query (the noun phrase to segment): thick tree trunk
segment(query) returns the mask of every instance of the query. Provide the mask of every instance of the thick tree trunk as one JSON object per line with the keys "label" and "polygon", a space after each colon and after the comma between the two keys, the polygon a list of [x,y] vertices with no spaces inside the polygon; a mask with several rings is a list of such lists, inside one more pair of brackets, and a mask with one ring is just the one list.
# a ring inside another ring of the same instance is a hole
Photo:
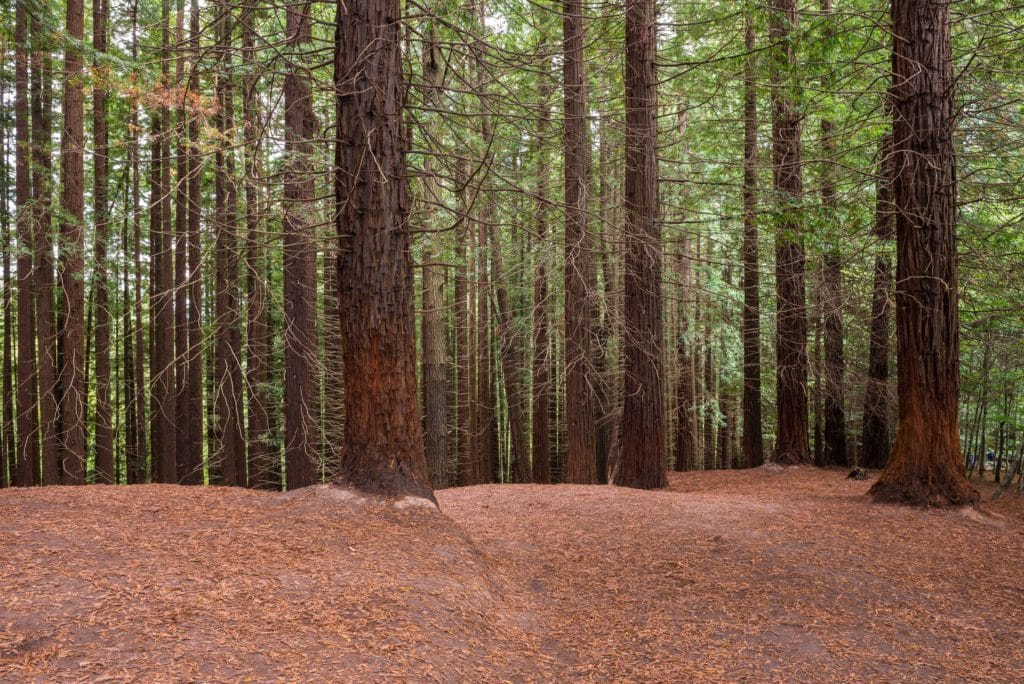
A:
{"label": "thick tree trunk", "polygon": [[588,197],[591,157],[587,112],[586,82],[583,53],[585,38],[584,13],[582,0],[563,0],[563,43],[565,183],[565,344],[567,455],[567,481],[576,484],[591,484],[597,482],[594,414],[592,388],[588,375],[592,367],[591,342],[592,332],[592,308],[588,299],[594,295],[594,278],[592,258],[592,239],[587,225]]}
{"label": "thick tree trunk", "polygon": [[956,184],[953,132],[955,112],[948,3],[937,0],[896,0],[892,3],[894,146],[894,191],[897,241],[896,310],[899,401],[897,436],[889,462],[870,491],[876,500],[901,502],[916,505],[961,505],[977,503],[979,494],[964,477],[958,430],[959,358],[957,291]]}
{"label": "thick tree trunk", "polygon": [[747,52],[744,65],[743,218],[743,290],[744,304],[742,322],[743,361],[742,430],[743,463],[747,467],[759,467],[764,461],[761,402],[760,311],[759,241],[757,218],[757,169],[758,159],[757,138],[756,47],[753,17],[748,9],[745,19],[745,48]]}
{"label": "thick tree trunk", "polygon": [[17,2],[15,23],[15,165],[16,230],[18,237],[18,248],[16,265],[18,290],[17,295],[18,345],[17,378],[17,455],[12,480],[16,486],[30,486],[39,482],[35,477],[36,465],[39,461],[37,385],[37,372],[35,348],[35,284],[33,270],[34,241],[33,220],[33,198],[30,173],[31,146],[29,112],[29,61],[28,18],[25,3]]}
{"label": "thick tree trunk", "polygon": [[624,280],[624,377],[621,457],[614,478],[614,484],[648,489],[665,486],[665,419],[663,386],[661,274],[662,252],[660,229],[658,222],[658,177],[656,109],[656,13],[654,0],[628,0],[626,6],[626,131],[625,172],[626,246]]}
{"label": "thick tree trunk", "polygon": [[409,222],[410,202],[404,155],[407,140],[402,117],[402,84],[399,0],[370,0],[338,3],[336,50],[337,123],[339,152],[336,173],[336,199],[340,200],[337,220],[341,242],[339,275],[346,387],[345,408],[348,419],[340,483],[387,496],[415,495],[433,498],[424,454],[422,429],[417,402],[412,275]]}
{"label": "thick tree trunk", "polygon": [[53,243],[51,235],[51,106],[50,83],[52,68],[51,57],[46,51],[42,15],[33,12],[31,23],[32,41],[31,99],[32,121],[32,187],[35,253],[33,270],[36,301],[36,316],[38,351],[38,382],[42,460],[33,462],[35,484],[59,484],[61,471],[58,449],[59,426],[58,422],[57,331],[55,320],[54,297]]}
{"label": "thick tree trunk", "polygon": [[[301,64],[292,64],[286,72],[284,86],[285,104],[286,165],[284,185],[284,252],[285,290],[284,294],[285,344],[285,437],[286,483],[289,490],[313,484],[318,457],[318,412],[316,387],[317,357],[316,332],[316,250],[313,213],[314,189],[310,157],[313,153],[315,122],[308,78]],[[312,24],[308,2],[288,6],[286,34],[288,43],[294,50],[304,49],[311,41]],[[339,166],[339,174],[348,170]]]}
{"label": "thick tree trunk", "polygon": [[[170,157],[170,134],[172,122],[168,106],[161,106],[152,116],[150,230],[151,266],[150,327],[151,440],[152,472],[154,481],[173,484],[177,479],[176,456],[176,415],[174,363],[174,318],[173,257],[171,221]],[[153,30],[160,32],[161,88],[169,87],[169,30],[170,8],[168,0],[162,0],[160,19]]]}
{"label": "thick tree trunk", "polygon": [[807,317],[805,293],[805,262],[800,204],[802,199],[801,118],[793,93],[795,60],[793,36],[798,17],[796,0],[781,0],[771,11],[771,34],[773,55],[772,92],[773,116],[773,183],[776,199],[777,387],[777,439],[772,460],[783,464],[803,464],[811,462],[808,438],[807,360]]}
{"label": "thick tree trunk", "polygon": [[233,96],[232,42],[234,27],[231,3],[221,2],[218,35],[222,71],[217,81],[218,110],[216,124],[223,139],[216,152],[216,208],[215,231],[216,235],[215,352],[215,403],[219,457],[224,485],[247,486],[246,448],[244,435],[242,353],[239,301],[239,266],[237,180],[235,176],[235,152],[231,143],[234,129]]}
{"label": "thick tree trunk", "polygon": [[274,489],[276,482],[269,438],[269,388],[270,375],[268,326],[270,299],[266,278],[265,234],[262,185],[262,114],[259,104],[260,81],[257,68],[255,31],[253,27],[258,18],[254,2],[245,6],[243,17],[243,59],[248,69],[243,80],[243,112],[245,141],[244,176],[246,237],[245,242],[245,280],[247,297],[246,342],[246,383],[248,403],[247,420],[249,486],[267,489]]}
{"label": "thick tree trunk", "polygon": [[[95,482],[100,483],[114,483],[116,479],[113,440],[113,414],[110,398],[110,330],[109,287],[106,262],[109,227],[107,183],[108,168],[107,93],[105,85],[96,84],[93,90],[93,191],[95,238],[94,264],[95,312],[95,376],[96,386],[95,409]],[[102,74],[106,67],[100,62],[107,46],[107,30],[108,0],[93,0],[93,48],[98,56],[94,68]]]}

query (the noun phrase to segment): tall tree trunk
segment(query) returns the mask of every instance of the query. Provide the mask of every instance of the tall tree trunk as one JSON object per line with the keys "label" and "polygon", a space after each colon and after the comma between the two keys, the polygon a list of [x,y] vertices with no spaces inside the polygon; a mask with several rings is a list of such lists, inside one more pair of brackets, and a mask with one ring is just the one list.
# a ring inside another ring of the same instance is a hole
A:
{"label": "tall tree trunk", "polygon": [[12,478],[15,485],[28,486],[39,483],[34,474],[39,458],[37,396],[37,372],[35,348],[35,283],[33,271],[33,261],[35,237],[33,227],[33,197],[30,173],[32,149],[30,135],[29,106],[29,61],[28,18],[25,3],[16,2],[15,33],[15,170],[16,227],[18,240],[17,263],[16,267],[18,288],[17,299],[18,342],[17,381],[17,447],[16,464]]}
{"label": "tall tree trunk", "polygon": [[[892,272],[891,261],[887,254],[883,253],[875,257],[870,321],[868,374],[866,380],[862,436],[862,466],[870,468],[883,468],[888,461],[890,445],[889,414],[889,325],[891,305]],[[892,191],[893,152],[891,134],[886,134],[881,141],[878,177],[876,184],[876,205],[873,234],[887,250],[887,242],[893,238],[895,230]]]}
{"label": "tall tree trunk", "polygon": [[62,104],[63,124],[61,139],[61,187],[60,254],[61,326],[59,332],[60,366],[59,372],[61,431],[59,454],[62,462],[63,482],[67,484],[84,484],[86,472],[85,390],[85,330],[84,263],[84,106],[82,82],[84,76],[81,46],[84,39],[84,5],[82,0],[69,0],[66,4],[65,31],[69,39],[65,49]]}
{"label": "tall tree trunk", "polygon": [[[244,176],[246,237],[245,242],[245,275],[247,296],[246,381],[248,404],[247,423],[249,475],[249,486],[269,489],[275,486],[271,449],[269,442],[269,395],[270,369],[268,328],[270,297],[266,280],[266,259],[263,245],[265,237],[262,184],[262,167],[261,112],[259,104],[259,78],[257,68],[256,39],[254,25],[258,18],[255,3],[248,3],[245,8],[242,21],[243,39],[243,59],[247,67],[246,75],[243,80],[243,112],[245,141]],[[325,288],[325,297],[334,295]]]}
{"label": "tall tree trunk", "polygon": [[[545,246],[548,230],[548,158],[546,147],[550,121],[550,100],[553,90],[549,75],[545,72],[539,86],[540,112],[537,125],[535,149],[537,149],[535,217],[535,226],[537,241],[534,258],[532,393],[532,481],[538,484],[546,484],[551,482],[552,451],[550,414],[551,410],[552,356],[550,334],[548,292],[548,254]],[[546,44],[542,43],[540,48],[543,53]]]}
{"label": "tall tree trunk", "polygon": [[527,483],[532,480],[526,435],[526,421],[523,409],[523,382],[521,362],[522,356],[518,347],[517,336],[507,289],[504,279],[504,272],[501,252],[500,237],[492,235],[492,268],[497,306],[499,336],[501,344],[500,356],[511,443],[510,468],[513,483]]}
{"label": "tall tree trunk", "polygon": [[658,211],[658,175],[656,109],[656,13],[654,0],[627,0],[625,11],[626,51],[625,83],[626,127],[625,170],[626,245],[624,279],[624,372],[621,458],[615,473],[614,484],[648,489],[666,486],[665,420],[663,387],[661,272],[662,250]]}
{"label": "tall tree trunk", "polygon": [[693,273],[690,255],[690,237],[684,237],[678,259],[678,270],[681,287],[680,302],[678,306],[679,329],[677,333],[676,352],[679,370],[676,393],[677,414],[675,434],[675,455],[674,470],[679,471],[690,471],[694,466],[697,442],[696,429],[696,379],[694,365],[693,345],[687,336],[691,335],[687,303],[693,300]]}
{"label": "tall tree trunk", "polygon": [[457,485],[464,486],[471,483],[475,439],[473,433],[474,425],[473,376],[471,369],[473,356],[470,347],[470,295],[468,274],[470,270],[470,222],[467,215],[468,211],[467,191],[468,175],[467,163],[463,158],[457,162],[456,175],[458,189],[458,210],[459,218],[456,230],[456,242],[457,262],[454,287],[455,293],[455,308],[456,364],[458,369],[457,404]]}
{"label": "tall tree trunk", "polygon": [[[105,82],[94,84],[93,95],[93,190],[95,238],[94,290],[95,294],[95,381],[96,385],[95,432],[95,482],[100,483],[115,483],[116,479],[113,442],[113,414],[110,399],[110,330],[109,287],[106,262],[109,227],[107,180],[109,161],[107,125],[107,92]],[[102,75],[107,67],[101,62],[107,46],[107,30],[108,0],[93,0],[93,49],[99,57],[93,62],[96,72]]]}
{"label": "tall tree trunk", "polygon": [[743,393],[742,438],[743,460],[746,467],[758,467],[764,463],[761,404],[760,309],[760,286],[757,211],[757,172],[758,158],[757,137],[756,48],[753,16],[749,7],[745,16],[745,48],[747,52],[744,65],[743,216],[743,291],[744,303],[742,323],[743,361]]}
{"label": "tall tree trunk", "polygon": [[[844,361],[842,307],[842,262],[839,250],[840,238],[830,236],[829,245],[823,261],[822,295],[824,332],[824,447],[824,460],[827,465],[848,466],[844,388]],[[821,174],[821,198],[828,225],[836,225],[839,218],[835,173],[836,161],[835,124],[827,115],[821,122],[823,167]],[[832,0],[821,0],[820,7],[824,21],[829,22],[825,31],[825,42],[835,41],[832,23]],[[833,88],[829,78],[825,77],[822,90],[829,93]]]}
{"label": "tall tree trunk", "polygon": [[[8,147],[9,127],[5,125],[0,133],[0,194],[6,208],[0,215],[0,259],[2,259],[3,295],[3,355],[2,368],[3,378],[0,384],[3,392],[2,419],[2,430],[0,430],[0,488],[10,487],[16,460],[16,452],[14,426],[13,345],[13,285],[10,266],[11,250],[14,246],[11,240],[10,225],[11,213],[6,210],[10,197],[10,181]],[[7,86],[6,79],[0,79],[0,109],[6,110],[7,105],[6,98]]]}
{"label": "tall tree trunk", "polygon": [[243,378],[241,364],[242,349],[240,323],[237,181],[235,175],[235,153],[231,141],[234,129],[233,96],[232,42],[234,27],[231,2],[225,0],[221,2],[219,26],[220,61],[223,71],[217,76],[218,105],[217,128],[223,138],[216,154],[216,180],[217,198],[216,217],[215,372],[216,411],[218,446],[224,484],[230,486],[247,486],[247,475],[243,407]]}
{"label": "tall tree trunk", "polygon": [[896,308],[899,414],[896,439],[889,462],[870,491],[875,499],[921,505],[960,505],[977,503],[979,494],[964,477],[960,451],[958,422],[959,376],[959,348],[957,294],[956,183],[953,131],[955,117],[949,11],[949,4],[938,0],[894,0],[892,6],[893,54],[893,113],[895,223],[897,240]]}
{"label": "tall tree trunk", "polygon": [[339,201],[338,226],[341,237],[339,276],[346,386],[345,407],[348,421],[340,483],[388,496],[413,495],[433,498],[424,452],[416,384],[412,269],[410,257],[409,194],[404,155],[408,142],[403,124],[399,0],[369,0],[359,3],[338,3],[336,46],[336,72],[339,161],[336,171],[336,197]]}
{"label": "tall tree trunk", "polygon": [[[169,483],[177,482],[176,453],[176,415],[174,363],[174,306],[173,235],[171,227],[170,140],[172,122],[169,108],[163,104],[152,115],[152,136],[150,230],[151,264],[150,326],[151,441],[152,474],[155,481]],[[162,0],[158,28],[160,35],[161,89],[170,88],[170,7],[169,0]]]}
{"label": "tall tree trunk", "polygon": [[592,240],[587,223],[588,197],[591,157],[587,112],[587,91],[584,54],[585,33],[583,3],[579,0],[563,0],[563,44],[565,219],[565,353],[567,442],[567,481],[576,484],[591,484],[597,481],[593,398],[589,374],[591,366],[592,309],[589,298],[594,296],[594,279],[592,259]]}
{"label": "tall tree trunk", "polygon": [[776,216],[777,368],[777,439],[772,460],[786,464],[803,464],[812,462],[808,439],[807,360],[807,316],[805,294],[805,262],[800,204],[802,199],[801,116],[795,101],[795,59],[793,35],[798,17],[796,0],[781,0],[771,11],[773,132],[773,184],[777,199]]}
{"label": "tall tree trunk", "polygon": [[[313,210],[314,190],[311,163],[315,123],[308,77],[302,64],[291,64],[285,76],[285,128],[287,157],[284,186],[284,257],[285,283],[284,304],[285,326],[285,448],[287,488],[294,489],[314,483],[319,442],[318,433],[316,382],[316,251]],[[305,49],[311,41],[311,18],[307,2],[288,6],[286,35],[289,46],[298,50]]]}
{"label": "tall tree trunk", "polygon": [[46,51],[43,16],[33,12],[31,23],[32,41],[31,99],[32,119],[32,190],[35,239],[34,287],[36,298],[36,316],[38,351],[38,383],[42,448],[42,465],[38,460],[33,463],[34,483],[59,484],[61,470],[58,449],[58,434],[57,339],[54,306],[54,286],[53,245],[51,231],[51,108],[50,81],[52,70],[51,56]]}

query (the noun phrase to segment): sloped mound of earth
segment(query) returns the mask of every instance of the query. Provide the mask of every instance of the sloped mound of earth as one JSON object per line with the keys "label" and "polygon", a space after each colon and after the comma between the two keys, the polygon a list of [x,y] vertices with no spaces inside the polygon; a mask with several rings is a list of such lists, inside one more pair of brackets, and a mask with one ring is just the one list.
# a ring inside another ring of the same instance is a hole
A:
{"label": "sloped mound of earth", "polygon": [[1024,499],[1008,495],[979,512],[911,509],[870,503],[865,495],[872,481],[846,480],[846,471],[770,467],[746,471],[672,474],[667,490],[647,492],[602,486],[481,486],[437,492],[442,514],[416,500],[380,505],[328,486],[282,495],[236,489],[159,486],[0,490],[0,681],[946,681],[1007,682],[1024,672],[1024,588]]}
{"label": "sloped mound of earth", "polygon": [[135,681],[316,680],[404,678],[490,678],[522,670],[521,646],[531,640],[504,599],[503,577],[456,524],[432,508],[354,505],[315,488],[285,495],[230,488],[197,488],[151,485],[127,487],[50,488],[0,491],[0,680],[78,680]]}

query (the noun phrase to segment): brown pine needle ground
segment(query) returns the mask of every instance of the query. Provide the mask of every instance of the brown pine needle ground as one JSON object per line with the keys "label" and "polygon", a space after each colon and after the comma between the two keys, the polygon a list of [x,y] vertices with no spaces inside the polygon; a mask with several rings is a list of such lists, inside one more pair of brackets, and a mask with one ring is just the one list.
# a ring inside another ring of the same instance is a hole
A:
{"label": "brown pine needle ground", "polygon": [[529,681],[533,680],[734,681],[1010,681],[1024,671],[1024,502],[1011,494],[987,508],[992,515],[872,505],[863,497],[871,482],[845,480],[845,472],[807,469],[672,474],[670,491],[646,492],[603,487],[486,486],[438,492],[443,515],[419,509],[352,506],[315,493],[289,496],[238,489],[161,486],[0,490],[0,681]]}

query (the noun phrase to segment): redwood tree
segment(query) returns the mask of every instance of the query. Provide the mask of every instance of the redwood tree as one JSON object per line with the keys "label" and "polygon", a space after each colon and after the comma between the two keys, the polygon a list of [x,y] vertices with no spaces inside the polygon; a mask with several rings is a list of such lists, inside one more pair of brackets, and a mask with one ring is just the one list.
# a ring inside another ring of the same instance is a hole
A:
{"label": "redwood tree", "polygon": [[35,326],[33,262],[34,245],[30,167],[28,17],[25,3],[16,2],[15,26],[15,172],[16,226],[18,245],[16,264],[17,280],[18,359],[17,364],[17,446],[16,463],[12,477],[13,484],[24,487],[36,484],[34,466],[39,459],[36,371],[34,340]]}
{"label": "redwood tree", "polygon": [[591,365],[592,308],[588,300],[594,293],[592,254],[592,239],[588,230],[587,219],[591,155],[587,116],[586,81],[583,52],[585,35],[583,4],[580,0],[564,0],[563,8],[564,167],[565,193],[565,329],[566,421],[568,449],[566,478],[569,483],[589,484],[597,482],[596,446],[592,389],[588,375]]}
{"label": "redwood tree", "polygon": [[744,301],[742,322],[743,360],[743,389],[742,444],[744,464],[749,467],[759,467],[764,461],[763,446],[761,401],[760,314],[760,281],[758,251],[757,198],[757,111],[755,35],[753,19],[748,9],[745,24],[744,104],[743,118],[744,128],[743,151],[743,245],[742,250],[743,268],[742,285]]}
{"label": "redwood tree", "polygon": [[[286,483],[289,490],[313,484],[319,444],[315,372],[317,356],[316,335],[316,250],[312,212],[314,189],[310,166],[315,123],[309,82],[301,64],[292,64],[286,73],[284,81],[286,166],[284,180],[284,260],[285,428]],[[287,42],[293,49],[305,47],[311,40],[312,20],[307,2],[288,5],[286,31]]]}
{"label": "redwood tree", "polygon": [[337,6],[336,61],[338,164],[335,170],[338,230],[340,238],[339,278],[345,381],[346,433],[339,483],[386,496],[415,495],[433,498],[425,458],[417,395],[412,273],[409,222],[410,200],[404,153],[408,140],[402,117],[401,4],[399,0],[366,0],[362,2],[340,2]]}
{"label": "redwood tree", "polygon": [[875,499],[919,505],[961,505],[977,503],[980,494],[966,480],[960,449],[958,419],[959,379],[959,347],[957,279],[956,182],[953,131],[955,119],[949,5],[942,0],[892,0],[893,64],[892,106],[893,110],[894,204],[897,245],[896,302],[899,415],[896,438],[888,464],[870,491]]}
{"label": "redwood tree", "polygon": [[626,245],[624,279],[624,371],[621,457],[614,474],[614,484],[642,488],[657,488],[665,485],[665,416],[663,390],[661,271],[662,251],[658,212],[658,176],[656,108],[656,13],[654,0],[627,0],[625,22],[626,51],[625,82],[626,127],[625,172]]}
{"label": "redwood tree", "polygon": [[776,217],[777,369],[777,437],[773,461],[789,464],[811,463],[808,437],[807,358],[807,316],[805,296],[805,261],[801,212],[802,184],[801,140],[801,115],[795,99],[795,60],[793,34],[798,16],[796,0],[780,0],[771,11],[771,28],[773,68],[772,83],[773,124],[772,131],[773,184],[776,196]]}

